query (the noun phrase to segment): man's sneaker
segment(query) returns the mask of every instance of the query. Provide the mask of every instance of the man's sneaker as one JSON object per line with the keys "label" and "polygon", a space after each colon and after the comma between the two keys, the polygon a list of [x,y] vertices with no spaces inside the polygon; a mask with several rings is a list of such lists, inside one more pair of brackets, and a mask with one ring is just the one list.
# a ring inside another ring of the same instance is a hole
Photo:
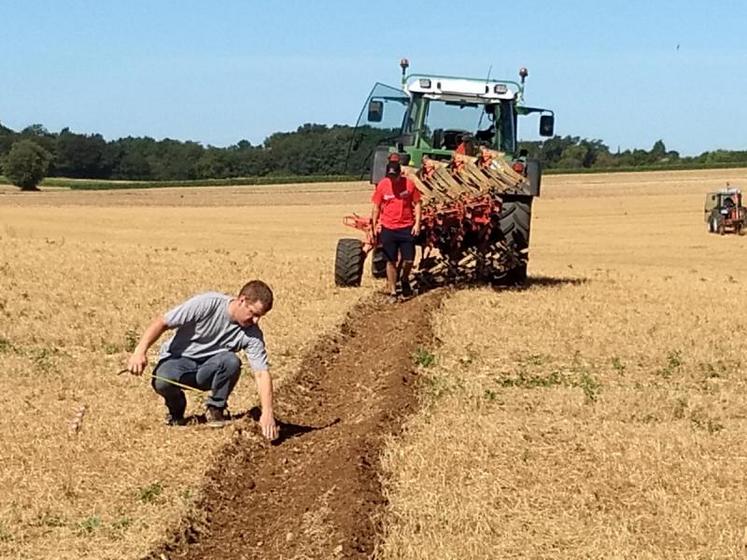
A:
{"label": "man's sneaker", "polygon": [[169,426],[185,426],[188,424],[188,420],[182,416],[173,416],[168,412],[165,418],[165,424]]}
{"label": "man's sneaker", "polygon": [[230,420],[230,416],[225,409],[215,407],[208,405],[205,416],[208,425],[214,427],[220,427],[226,424]]}

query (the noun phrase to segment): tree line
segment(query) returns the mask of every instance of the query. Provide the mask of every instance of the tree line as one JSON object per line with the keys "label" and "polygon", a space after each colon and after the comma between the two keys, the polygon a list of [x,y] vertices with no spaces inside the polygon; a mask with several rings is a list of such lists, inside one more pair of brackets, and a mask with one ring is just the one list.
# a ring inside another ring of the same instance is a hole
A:
{"label": "tree line", "polygon": [[[252,145],[247,139],[227,147],[204,146],[198,142],[169,139],[158,140],[148,137],[129,137],[108,141],[99,134],[80,134],[65,128],[58,132],[51,132],[37,123],[17,132],[0,125],[0,158],[5,175],[12,168],[11,159],[37,162],[47,176],[109,180],[155,181],[215,179],[238,177],[338,175],[365,176],[373,149],[381,142],[396,137],[397,131],[368,128],[356,129],[346,125],[305,124],[292,132],[278,132],[271,135],[260,145]],[[613,152],[600,140],[581,138],[577,136],[556,136],[542,141],[521,143],[520,148],[542,161],[546,169],[604,169],[663,166],[736,164],[747,161],[747,151],[729,151],[719,150],[692,157],[681,157],[676,151],[668,150],[660,139],[649,150],[638,149]],[[16,151],[22,154],[11,158],[11,149],[18,144]]]}
{"label": "tree line", "polygon": [[579,170],[589,169],[650,168],[654,167],[669,168],[747,164],[747,150],[742,151],[717,150],[704,152],[696,156],[682,156],[676,151],[667,149],[662,140],[657,140],[649,150],[639,149],[618,150],[614,152],[600,140],[591,140],[574,136],[556,136],[546,140],[534,142],[520,142],[520,148],[527,150],[528,155],[539,159],[543,162],[543,166],[548,169]]}
{"label": "tree line", "polygon": [[[48,175],[75,178],[150,181],[189,180],[275,175],[279,176],[357,174],[365,164],[360,156],[346,167],[348,147],[352,144],[354,128],[348,126],[305,124],[293,132],[280,132],[272,134],[260,145],[256,146],[245,140],[224,148],[205,146],[197,142],[168,139],[158,140],[148,137],[128,137],[106,142],[101,134],[78,134],[66,128],[57,133],[50,132],[41,125],[32,125],[17,133],[0,124],[0,158],[6,158],[14,144],[23,140],[35,143],[49,154]],[[374,145],[385,133],[371,130],[364,143]]]}

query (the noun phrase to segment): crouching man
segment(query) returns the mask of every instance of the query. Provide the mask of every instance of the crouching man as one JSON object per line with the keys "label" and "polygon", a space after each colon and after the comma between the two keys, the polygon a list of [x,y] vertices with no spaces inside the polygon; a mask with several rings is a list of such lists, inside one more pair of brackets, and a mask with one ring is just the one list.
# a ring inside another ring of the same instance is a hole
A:
{"label": "crouching man", "polygon": [[174,334],[161,347],[158,362],[154,370],[152,385],[156,392],[163,397],[168,410],[167,423],[171,425],[185,425],[186,397],[179,385],[210,391],[206,414],[208,422],[218,424],[226,420],[227,401],[239,378],[241,363],[236,353],[243,350],[255,374],[262,411],[259,421],[263,435],[270,440],[277,438],[278,431],[273,414],[273,390],[263,335],[258,325],[259,319],[271,310],[273,303],[273,294],[269,286],[260,280],[252,280],[243,286],[236,297],[214,292],[198,294],[153,320],[144,333],[128,361],[127,370],[136,375],[141,375],[147,364],[147,351],[167,329],[176,329]]}

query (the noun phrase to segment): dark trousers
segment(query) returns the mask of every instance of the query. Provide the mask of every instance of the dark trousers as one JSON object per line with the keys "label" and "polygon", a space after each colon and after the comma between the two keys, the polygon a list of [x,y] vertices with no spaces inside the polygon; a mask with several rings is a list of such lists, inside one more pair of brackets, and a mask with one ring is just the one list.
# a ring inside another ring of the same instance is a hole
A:
{"label": "dark trousers", "polygon": [[415,255],[415,240],[411,231],[413,226],[402,227],[404,228],[392,229],[382,227],[379,238],[383,252],[390,263],[398,263],[398,256],[401,256],[402,261],[414,261]]}
{"label": "dark trousers", "polygon": [[186,405],[186,399],[183,389],[165,380],[172,380],[184,385],[203,390],[211,390],[211,395],[206,401],[208,405],[221,409],[226,407],[228,398],[238,380],[241,367],[241,362],[236,354],[226,351],[215,355],[205,360],[195,360],[184,357],[166,359],[159,362],[153,374],[163,379],[153,378],[152,385],[155,391],[163,397],[170,414],[174,418],[180,418],[184,416]]}

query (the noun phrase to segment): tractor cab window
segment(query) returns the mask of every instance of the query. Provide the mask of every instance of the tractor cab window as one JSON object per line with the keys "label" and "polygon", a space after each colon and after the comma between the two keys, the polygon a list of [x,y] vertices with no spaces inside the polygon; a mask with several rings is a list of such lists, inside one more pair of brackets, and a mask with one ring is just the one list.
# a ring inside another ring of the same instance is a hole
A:
{"label": "tractor cab window", "polygon": [[377,82],[370,93],[360,113],[348,147],[345,170],[369,169],[371,160],[374,152],[378,146],[391,144],[400,137],[405,113],[409,102],[409,97],[400,89]]}
{"label": "tractor cab window", "polygon": [[511,154],[516,152],[517,124],[517,117],[513,103],[509,101],[502,101],[500,107],[500,117],[498,120],[498,136],[495,143],[498,148],[504,152]]}
{"label": "tractor cab window", "polygon": [[729,214],[735,206],[735,203],[731,196],[724,196],[722,200],[721,207],[721,213],[725,215]]}
{"label": "tractor cab window", "polygon": [[430,101],[424,100],[427,104],[424,122],[420,132],[423,139],[436,149],[455,150],[465,136],[471,138],[477,144],[484,144],[511,153],[515,150],[515,125],[516,119],[512,104],[508,101],[497,104],[478,104],[455,101]]}
{"label": "tractor cab window", "polygon": [[400,89],[377,82],[370,93],[356,123],[356,128],[370,128],[390,130],[399,133],[403,123],[403,119],[410,98]]}
{"label": "tractor cab window", "polygon": [[496,128],[496,121],[500,114],[500,109],[496,104],[484,105],[484,111],[478,123],[478,128],[475,134],[475,138],[478,143],[484,143],[491,146],[495,144]]}
{"label": "tractor cab window", "polygon": [[425,141],[431,144],[432,148],[451,150],[456,149],[464,134],[474,135],[484,113],[483,107],[478,105],[454,102],[441,102],[431,101],[427,106],[425,119],[421,133]]}

